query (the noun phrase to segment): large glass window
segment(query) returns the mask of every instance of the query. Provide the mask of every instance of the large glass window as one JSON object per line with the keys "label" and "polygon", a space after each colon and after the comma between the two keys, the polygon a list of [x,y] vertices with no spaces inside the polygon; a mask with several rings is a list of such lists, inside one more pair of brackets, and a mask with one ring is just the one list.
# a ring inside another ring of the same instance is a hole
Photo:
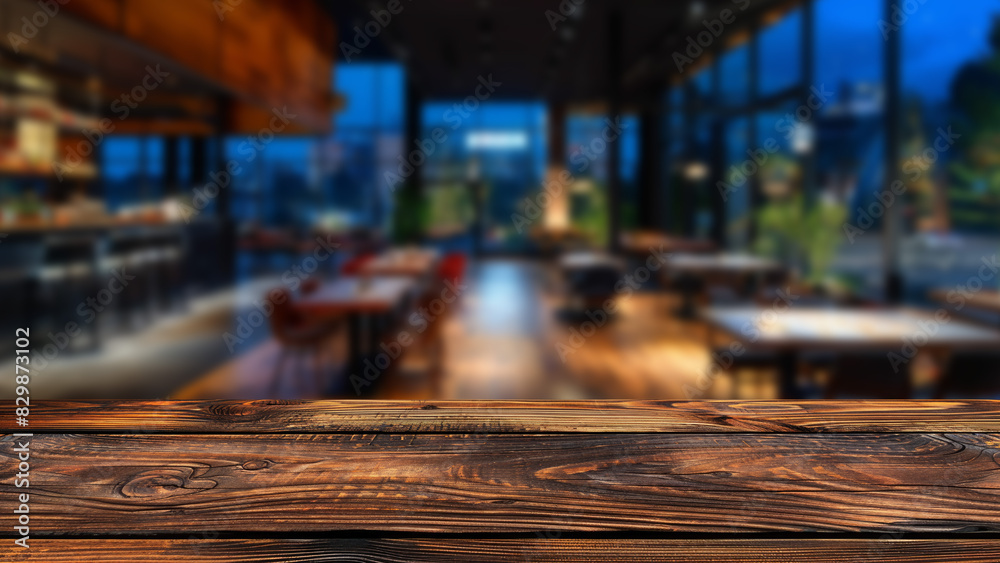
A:
{"label": "large glass window", "polygon": [[667,140],[661,168],[663,176],[663,188],[665,195],[665,220],[660,224],[676,234],[681,232],[684,221],[683,179],[682,175],[686,148],[684,134],[685,124],[684,87],[676,84],[665,93],[666,98],[665,102],[669,109],[665,114],[665,134]]}
{"label": "large glass window", "polygon": [[904,96],[902,168],[913,207],[906,226],[916,232],[956,232],[968,234],[1000,234],[1000,149],[996,148],[997,132],[1000,128],[1000,99],[997,95],[1000,76],[1000,36],[996,18],[1000,13],[1000,4],[986,0],[970,0],[959,3],[926,3],[916,10],[900,28],[904,58],[901,74]]}
{"label": "large glass window", "polygon": [[468,234],[476,238],[486,251],[515,251],[523,248],[527,231],[513,217],[524,213],[523,204],[542,184],[546,161],[546,110],[544,104],[537,102],[472,103],[467,100],[430,102],[422,108],[422,137],[435,145],[422,169],[427,205],[427,214],[424,227],[432,235]]}
{"label": "large glass window", "polygon": [[402,153],[406,150],[403,138],[404,122],[405,73],[400,65],[387,63],[375,64],[355,64],[339,66],[335,73],[335,90],[344,94],[348,101],[347,107],[335,116],[333,136],[326,142],[314,149],[323,167],[323,200],[329,202],[335,215],[349,215],[353,221],[389,229],[391,225],[395,194],[409,179],[404,166],[401,170]]}
{"label": "large glass window", "polygon": [[[844,235],[843,225],[834,226],[835,235],[823,244],[836,246],[837,258],[829,268],[832,274],[847,281],[863,294],[880,295],[883,289],[885,259],[881,224],[885,215],[871,218],[857,211],[870,205],[885,183],[885,145],[884,118],[885,96],[884,75],[885,41],[878,24],[884,19],[883,3],[864,0],[817,0],[815,4],[815,80],[810,86],[811,96],[800,112],[810,118],[800,121],[806,139],[815,137],[815,181],[818,191],[818,200],[834,213],[845,213],[846,225],[863,226],[864,234],[848,237]],[[824,247],[814,253],[831,253],[830,249]]]}
{"label": "large glass window", "polygon": [[403,127],[404,74],[399,64],[345,64],[336,70],[334,89],[348,100],[345,108],[333,117],[333,134],[326,138],[306,137],[278,137],[266,143],[256,143],[243,136],[228,138],[225,145],[226,159],[239,165],[240,171],[234,180],[230,201],[232,214],[236,219],[266,226],[304,226],[321,224],[335,229],[352,223],[389,228],[393,204],[392,194],[407,177],[399,174]]}
{"label": "large glass window", "polygon": [[101,169],[106,204],[111,211],[117,211],[124,207],[132,207],[157,203],[164,193],[164,141],[163,137],[109,136],[101,144]]}
{"label": "large glass window", "polygon": [[[801,9],[796,9],[761,31],[759,42],[761,66],[761,74],[759,78],[760,93],[765,96],[796,86],[801,81],[802,23]],[[844,17],[850,17],[851,12],[844,10]],[[868,2],[873,5],[877,2]]]}
{"label": "large glass window", "polygon": [[727,226],[726,230],[727,246],[731,249],[743,250],[747,248],[751,213],[750,205],[751,199],[750,195],[758,165],[748,156],[749,136],[749,120],[745,118],[730,120],[725,127],[726,169],[723,175],[724,187],[722,191],[726,207]]}
{"label": "large glass window", "polygon": [[730,107],[740,107],[748,102],[749,92],[749,76],[750,48],[749,44],[744,44],[729,51],[720,59],[720,91],[719,96],[723,104]]}

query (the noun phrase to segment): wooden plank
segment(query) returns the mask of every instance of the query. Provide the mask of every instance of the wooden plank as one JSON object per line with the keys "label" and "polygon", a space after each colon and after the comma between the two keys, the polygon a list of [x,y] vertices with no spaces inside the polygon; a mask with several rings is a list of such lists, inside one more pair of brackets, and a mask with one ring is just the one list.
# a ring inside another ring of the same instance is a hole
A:
{"label": "wooden plank", "polygon": [[[35,435],[30,441],[32,537],[53,534],[109,534],[376,531],[430,533],[573,532],[933,532],[1000,531],[1000,435],[994,434],[679,434],[470,434],[70,435]],[[8,435],[0,448],[0,474],[14,475],[18,461]],[[8,480],[0,483],[3,499],[23,491]]]}
{"label": "wooden plank", "polygon": [[266,104],[274,103],[270,98],[275,91],[281,88],[280,80],[275,71],[278,62],[275,56],[274,40],[281,32],[272,13],[277,12],[280,7],[262,0],[245,0],[237,8],[226,13],[221,35],[221,76],[226,83]]}
{"label": "wooden plank", "polygon": [[123,0],[89,0],[85,2],[68,1],[59,3],[61,8],[91,23],[108,30],[120,31],[123,26],[122,16],[123,12]]}
{"label": "wooden plank", "polygon": [[[497,401],[489,402],[343,401],[93,401],[89,402],[43,401],[31,404],[31,432],[254,433],[315,432],[319,433],[354,432],[489,433],[586,433],[631,432],[657,433],[794,432],[910,432],[933,433],[960,432],[1000,432],[1000,401],[748,401],[573,401],[555,402],[533,401]],[[0,432],[24,432],[10,417],[0,417]]]}
{"label": "wooden plank", "polygon": [[368,562],[438,562],[445,563],[531,561],[627,561],[711,563],[757,563],[770,560],[834,563],[868,561],[930,563],[993,563],[1000,560],[1000,541],[993,539],[959,538],[947,539],[720,539],[582,539],[544,538],[494,539],[411,538],[383,539],[168,539],[33,539],[31,549],[23,551],[23,561],[61,563],[75,563],[88,560],[116,563],[176,561],[193,556],[197,561],[312,562],[339,560],[362,560]]}
{"label": "wooden plank", "polygon": [[133,117],[127,120],[116,123],[115,134],[146,135],[174,135],[209,136],[216,132],[214,125],[203,120],[195,118],[152,118],[148,119]]}
{"label": "wooden plank", "polygon": [[124,34],[136,42],[164,55],[207,77],[220,77],[221,28],[222,22],[212,2],[207,0],[173,0],[169,3],[134,1],[124,2]]}

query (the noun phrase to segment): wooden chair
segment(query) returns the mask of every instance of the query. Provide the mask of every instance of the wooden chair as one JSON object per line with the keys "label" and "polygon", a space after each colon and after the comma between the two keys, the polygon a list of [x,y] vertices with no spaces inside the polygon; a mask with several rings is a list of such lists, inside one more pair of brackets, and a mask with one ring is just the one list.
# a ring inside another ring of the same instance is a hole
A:
{"label": "wooden chair", "polygon": [[372,253],[361,253],[348,260],[341,266],[340,271],[341,275],[359,275],[366,263],[374,259],[375,255]]}

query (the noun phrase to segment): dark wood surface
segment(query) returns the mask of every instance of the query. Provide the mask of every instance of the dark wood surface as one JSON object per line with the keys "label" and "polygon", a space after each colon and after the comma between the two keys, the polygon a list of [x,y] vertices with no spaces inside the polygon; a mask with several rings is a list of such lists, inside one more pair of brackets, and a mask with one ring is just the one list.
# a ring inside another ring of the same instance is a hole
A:
{"label": "dark wood surface", "polygon": [[[0,473],[16,474],[13,432],[31,431],[31,556],[0,549],[7,560],[53,561],[118,560],[369,561],[580,560],[734,561],[997,561],[1000,541],[1000,402],[570,402],[432,403],[325,401],[321,402],[43,403],[32,406],[30,429],[1,427]],[[22,490],[9,479],[0,482],[0,498],[11,499]],[[0,541],[13,542],[12,532],[2,529]]]}
{"label": "dark wood surface", "polygon": [[[1000,433],[1000,402],[979,400],[957,401],[864,400],[854,401],[537,401],[438,401],[434,402],[338,400],[316,401],[44,401],[31,409],[32,432],[63,433],[245,433],[252,434],[297,432],[320,433],[390,432],[403,433],[732,433],[902,433],[909,432],[932,433]],[[0,433],[23,432],[9,417],[0,417]]]}
{"label": "dark wood surface", "polygon": [[[505,434],[357,434],[305,434],[245,436],[177,435],[36,435],[30,445],[36,474],[31,506],[36,534],[66,532],[105,534],[196,532],[210,523],[217,532],[366,530],[427,533],[567,531],[777,532],[846,531],[954,532],[972,528],[1000,531],[1000,472],[992,454],[1000,447],[1000,434],[728,435],[655,434],[545,435]],[[81,452],[94,452],[102,461],[99,467],[81,461]],[[13,476],[14,458],[5,453],[2,467]],[[5,483],[0,489],[14,496],[14,486]]]}
{"label": "dark wood surface", "polygon": [[402,538],[398,539],[205,539],[197,536],[191,539],[117,539],[112,542],[95,539],[39,539],[31,549],[31,556],[20,560],[71,563],[90,560],[114,563],[196,561],[217,562],[316,562],[345,561],[454,563],[489,562],[646,561],[656,563],[759,563],[763,561],[804,561],[818,563],[860,562],[864,561],[926,563],[994,563],[1000,559],[1000,541],[993,539],[917,539],[895,538],[847,539],[802,539],[794,540],[740,538],[736,539],[583,539],[556,537],[552,534],[540,534],[544,537],[505,539]]}

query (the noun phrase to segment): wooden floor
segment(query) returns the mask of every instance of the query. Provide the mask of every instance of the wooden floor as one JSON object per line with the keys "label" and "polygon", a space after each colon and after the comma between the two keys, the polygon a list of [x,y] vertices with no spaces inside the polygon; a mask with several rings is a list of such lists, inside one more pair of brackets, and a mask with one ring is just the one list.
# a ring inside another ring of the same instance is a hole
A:
{"label": "wooden floor", "polygon": [[0,550],[6,560],[47,561],[472,561],[999,561],[1000,553],[1000,469],[995,458],[1000,444],[1000,403],[987,401],[731,402],[586,401],[562,402],[221,401],[217,402],[42,402],[31,406],[31,436],[19,437],[11,419],[0,422],[0,471],[13,476],[20,462],[13,443],[30,441],[31,487],[18,490],[10,479],[0,483],[1,495],[30,494],[31,551]]}
{"label": "wooden floor", "polygon": [[[440,371],[402,370],[387,377],[366,397],[388,399],[469,400],[480,399],[605,399],[774,398],[778,392],[776,378],[767,370],[733,379],[725,375],[707,381],[703,378],[710,364],[705,328],[698,323],[678,320],[671,312],[679,303],[677,295],[651,290],[618,297],[619,310],[615,317],[576,347],[573,338],[583,323],[564,321],[560,311],[567,305],[557,271],[539,262],[491,260],[472,266],[468,275],[469,289],[440,322],[445,345]],[[173,393],[175,399],[236,399],[269,397],[279,348],[273,341],[268,341]],[[306,383],[310,375],[286,372],[275,398],[320,398],[320,391]],[[342,340],[331,342],[324,369],[336,374],[345,350]],[[345,385],[343,396],[350,397],[354,391]]]}

